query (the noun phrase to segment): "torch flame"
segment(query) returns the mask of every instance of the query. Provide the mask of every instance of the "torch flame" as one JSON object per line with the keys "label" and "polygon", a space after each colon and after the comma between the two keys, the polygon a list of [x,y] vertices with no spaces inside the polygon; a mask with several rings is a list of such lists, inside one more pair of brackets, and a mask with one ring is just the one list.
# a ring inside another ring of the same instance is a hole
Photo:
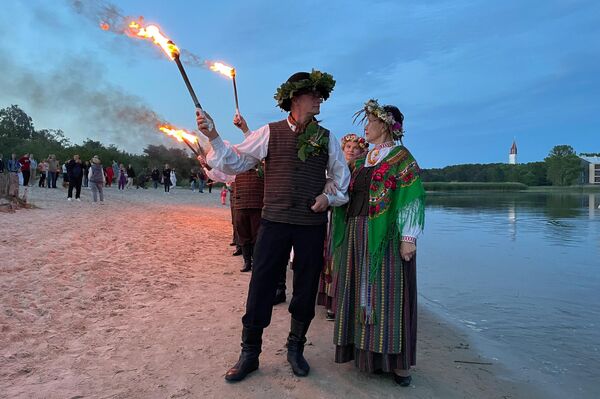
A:
{"label": "torch flame", "polygon": [[180,54],[180,50],[171,40],[166,37],[161,33],[159,28],[155,25],[150,25],[143,27],[136,21],[132,21],[129,25],[129,29],[132,34],[133,35],[138,37],[151,39],[155,44],[159,45],[168,56],[172,60]]}
{"label": "torch flame", "polygon": [[182,129],[177,129],[171,126],[167,125],[162,125],[158,127],[160,130],[169,136],[172,136],[180,142],[188,141],[190,143],[198,143],[198,137]]}
{"label": "torch flame", "polygon": [[100,28],[105,31],[106,31],[110,29],[110,25],[108,23],[104,22],[103,22],[100,24]]}
{"label": "torch flame", "polygon": [[235,75],[235,68],[231,67],[219,62],[214,62],[208,67],[212,70],[220,73],[226,76],[233,78]]}

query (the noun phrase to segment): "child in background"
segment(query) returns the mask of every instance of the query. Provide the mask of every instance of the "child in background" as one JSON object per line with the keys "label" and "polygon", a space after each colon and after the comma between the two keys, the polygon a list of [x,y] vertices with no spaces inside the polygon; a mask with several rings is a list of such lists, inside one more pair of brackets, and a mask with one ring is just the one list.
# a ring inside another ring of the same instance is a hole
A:
{"label": "child in background", "polygon": [[221,204],[224,205],[226,204],[227,193],[228,191],[226,186],[225,185],[222,187],[221,194]]}

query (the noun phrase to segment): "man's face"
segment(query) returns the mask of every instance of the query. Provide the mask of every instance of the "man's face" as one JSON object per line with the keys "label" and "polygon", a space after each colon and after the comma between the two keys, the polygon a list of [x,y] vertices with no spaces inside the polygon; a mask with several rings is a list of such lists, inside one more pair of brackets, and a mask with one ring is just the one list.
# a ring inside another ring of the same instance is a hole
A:
{"label": "man's face", "polygon": [[73,159],[76,161],[78,161],[80,159],[79,155],[74,155]]}
{"label": "man's face", "polygon": [[314,116],[320,114],[320,106],[323,101],[319,94],[315,93],[308,93],[295,97],[294,97],[292,101],[295,106],[298,113],[302,115],[307,114],[310,116]]}

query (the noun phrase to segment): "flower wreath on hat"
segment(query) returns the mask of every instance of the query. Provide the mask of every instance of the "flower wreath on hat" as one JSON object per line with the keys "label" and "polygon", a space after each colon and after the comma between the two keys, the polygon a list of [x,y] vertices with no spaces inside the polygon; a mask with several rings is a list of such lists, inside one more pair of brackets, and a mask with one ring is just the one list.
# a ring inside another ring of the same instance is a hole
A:
{"label": "flower wreath on hat", "polygon": [[362,137],[360,137],[354,133],[350,133],[348,134],[347,134],[342,138],[341,143],[342,148],[344,147],[346,143],[351,142],[356,142],[358,145],[362,150],[367,150],[369,145],[367,141]]}
{"label": "flower wreath on hat", "polygon": [[284,103],[286,100],[290,100],[296,95],[308,92],[317,92],[324,100],[328,99],[335,85],[335,81],[332,75],[330,74],[313,69],[309,75],[309,78],[296,81],[288,81],[282,84],[277,90],[274,97],[277,102],[278,106],[285,110]]}
{"label": "flower wreath on hat", "polygon": [[392,113],[385,110],[384,106],[380,106],[376,99],[371,99],[366,102],[363,108],[354,114],[354,122],[360,117],[360,121],[363,123],[370,113],[375,116],[389,126],[394,140],[400,140],[404,134],[403,125],[403,121],[396,121]]}

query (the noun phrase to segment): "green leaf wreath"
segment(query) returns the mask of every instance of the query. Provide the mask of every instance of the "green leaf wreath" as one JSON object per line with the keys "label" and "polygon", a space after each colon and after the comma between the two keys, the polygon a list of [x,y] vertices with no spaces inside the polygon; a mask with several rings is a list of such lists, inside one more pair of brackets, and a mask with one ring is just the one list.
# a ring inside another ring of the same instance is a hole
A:
{"label": "green leaf wreath", "polygon": [[335,81],[332,75],[330,74],[313,69],[310,74],[310,79],[305,79],[294,82],[287,82],[281,85],[277,90],[274,96],[279,106],[281,106],[285,100],[289,100],[298,92],[308,90],[317,92],[322,96],[323,100],[327,100],[335,85]]}
{"label": "green leaf wreath", "polygon": [[323,153],[328,153],[329,138],[326,134],[326,129],[320,127],[316,121],[312,121],[306,128],[303,133],[298,135],[298,142],[297,146],[298,150],[298,156],[301,161],[305,162],[309,156],[316,156]]}

